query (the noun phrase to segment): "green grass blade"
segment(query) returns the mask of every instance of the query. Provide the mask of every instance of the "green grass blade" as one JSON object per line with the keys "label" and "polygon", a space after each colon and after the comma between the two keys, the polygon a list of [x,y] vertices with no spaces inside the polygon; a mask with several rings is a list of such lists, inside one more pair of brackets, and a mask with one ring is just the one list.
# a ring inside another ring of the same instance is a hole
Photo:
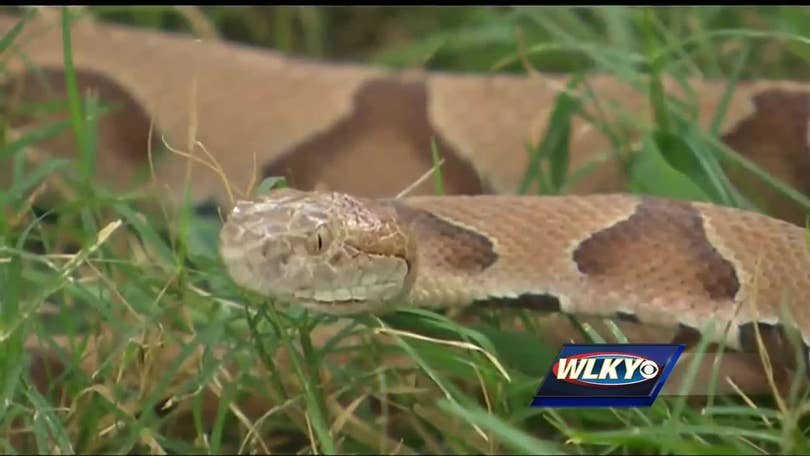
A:
{"label": "green grass blade", "polygon": [[432,175],[433,176],[434,190],[436,195],[443,195],[444,191],[442,174],[440,165],[442,161],[435,138],[431,138],[431,152],[433,164]]}
{"label": "green grass blade", "polygon": [[[529,164],[519,187],[518,194],[526,194],[533,180],[537,180],[540,184],[540,190],[552,193],[558,193],[564,187],[570,159],[568,150],[572,117],[579,109],[579,101],[571,95],[582,82],[582,75],[576,75],[569,80],[565,89],[556,96],[554,108],[550,116],[544,137],[536,150],[530,150],[531,157]],[[547,181],[540,177],[543,173],[543,164],[548,160],[550,188],[544,189],[542,183]]]}
{"label": "green grass blade", "polygon": [[737,85],[742,70],[748,61],[750,53],[750,47],[747,42],[743,42],[743,49],[729,78],[716,112],[711,124],[710,130],[711,134],[718,136],[722,122],[726,114],[732,97]]}
{"label": "green grass blade", "polygon": [[79,94],[75,70],[73,62],[73,56],[72,43],[70,29],[70,12],[68,7],[62,7],[62,32],[63,48],[64,70],[71,124],[76,138],[77,148],[81,154],[85,154],[87,149],[87,144],[85,134],[85,119],[82,110],[82,105],[81,98]]}
{"label": "green grass blade", "polygon": [[522,454],[557,454],[565,452],[562,447],[554,443],[541,441],[497,417],[492,415],[477,407],[469,406],[463,407],[458,404],[442,398],[438,404],[439,408],[462,418],[469,423],[473,423],[497,436],[502,444],[507,447],[513,452],[518,452]]}
{"label": "green grass blade", "polygon": [[22,151],[27,147],[34,145],[46,139],[55,137],[66,130],[70,127],[70,122],[66,120],[49,123],[41,127],[25,133],[11,142],[4,144],[0,148],[0,160],[8,159]]}
{"label": "green grass blade", "polygon": [[19,35],[23,29],[25,24],[35,13],[35,9],[27,9],[24,14],[16,24],[5,34],[0,39],[0,55],[9,48]]}

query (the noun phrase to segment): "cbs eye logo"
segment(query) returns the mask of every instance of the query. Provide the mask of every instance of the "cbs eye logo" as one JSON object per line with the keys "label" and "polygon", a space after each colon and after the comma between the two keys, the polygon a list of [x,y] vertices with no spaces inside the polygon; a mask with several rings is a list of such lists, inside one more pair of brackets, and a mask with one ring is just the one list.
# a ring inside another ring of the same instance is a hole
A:
{"label": "cbs eye logo", "polygon": [[639,373],[643,378],[648,380],[656,377],[660,370],[659,366],[653,361],[649,360],[644,360],[641,364],[638,369]]}

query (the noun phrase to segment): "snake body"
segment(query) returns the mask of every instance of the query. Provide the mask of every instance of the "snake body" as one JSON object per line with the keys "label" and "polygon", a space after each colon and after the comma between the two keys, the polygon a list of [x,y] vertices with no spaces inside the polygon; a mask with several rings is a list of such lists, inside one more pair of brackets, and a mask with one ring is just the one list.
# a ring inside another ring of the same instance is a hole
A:
{"label": "snake body", "polygon": [[[553,111],[561,94],[574,95],[581,115],[571,115],[568,174],[588,168],[587,179],[566,179],[566,194],[609,193],[628,189],[625,148],[616,149],[616,143],[641,144],[648,140],[657,116],[650,108],[648,87],[608,74],[591,73],[574,89],[569,76],[533,72],[527,76],[504,73],[472,74],[426,71],[398,71],[372,66],[293,58],[285,54],[229,42],[122,26],[84,16],[71,24],[72,59],[80,94],[91,91],[112,108],[97,119],[97,178],[119,191],[148,190],[163,200],[180,204],[186,197],[185,179],[190,179],[189,194],[195,203],[231,204],[231,197],[222,184],[223,174],[235,189],[247,189],[255,178],[284,175],[296,188],[325,189],[372,197],[395,195],[434,165],[430,151],[434,142],[444,161],[441,169],[445,194],[517,193],[527,169],[533,166],[525,144],[539,144],[549,128]],[[805,81],[735,80],[733,95],[727,92],[728,81],[661,77],[667,96],[684,104],[702,130],[716,132],[716,138],[802,194],[810,196],[810,85]],[[36,17],[28,21],[3,60],[0,90],[13,107],[6,112],[15,135],[25,133],[71,117],[62,103],[34,116],[28,106],[66,97],[61,12],[58,8],[42,8]],[[803,225],[809,206],[757,180],[743,169],[724,168],[737,188],[771,215]],[[77,156],[72,138],[57,137],[36,143],[44,151],[64,157]],[[175,149],[215,159],[216,168],[178,154],[159,154],[163,139]],[[0,34],[10,33],[21,18],[0,14]],[[414,187],[412,195],[434,193],[429,181]],[[139,177],[139,171],[154,172],[148,186]],[[13,174],[0,169],[0,182],[10,182]],[[205,154],[191,147],[195,139],[205,146]],[[153,157],[147,157],[151,138]]]}
{"label": "snake body", "polygon": [[[785,351],[779,325],[783,302],[806,345],[810,339],[810,261],[801,228],[757,214],[705,204],[622,195],[550,197],[479,196],[413,197],[395,200],[359,198],[337,193],[304,193],[288,190],[237,204],[222,232],[221,253],[235,282],[265,295],[330,313],[381,312],[397,305],[455,307],[484,303],[613,316],[626,320],[677,326],[694,333],[710,320],[730,326],[721,338],[733,347],[751,348],[754,321],[776,351]],[[223,174],[239,188],[248,188],[259,166],[265,175],[286,175],[296,185],[311,188],[325,187],[370,196],[393,194],[434,164],[428,152],[435,138],[444,157],[443,176],[447,193],[514,192],[529,163],[524,144],[539,142],[566,77],[475,76],[427,72],[402,73],[370,67],[298,60],[265,50],[80,20],[71,25],[74,65],[82,93],[91,88],[120,109],[98,119],[98,175],[119,186],[132,181],[131,174],[146,162],[151,123],[177,147],[196,137],[223,166]],[[810,87],[802,81],[756,81],[737,84],[732,98],[726,99],[725,82],[693,79],[694,111],[707,129],[722,106],[729,106],[718,135],[726,144],[806,195],[810,189]],[[58,14],[42,15],[27,23],[7,59],[2,83],[8,83],[10,100],[37,102],[65,79],[62,33]],[[185,197],[184,179],[190,177],[194,202],[228,200],[220,175],[179,155],[167,154],[156,164],[154,192],[164,199],[180,201]],[[610,76],[593,75],[587,84],[603,105],[583,103],[593,118],[607,105],[619,108],[609,119],[634,113],[633,126],[645,124],[647,93]],[[595,153],[612,149],[614,141],[582,119],[574,118],[571,128],[571,170],[590,164]],[[626,187],[615,164],[606,161],[571,190],[577,193],[610,192]],[[770,213],[795,222],[805,220],[806,206],[775,201]],[[75,155],[73,140],[41,142],[40,146],[57,155]],[[0,34],[9,32],[20,19],[0,14]],[[753,189],[754,196],[773,199],[765,185]],[[665,81],[669,92],[678,95],[681,81]],[[424,183],[414,193],[431,192]]]}
{"label": "snake body", "polygon": [[790,346],[781,320],[783,305],[802,334],[805,356],[810,338],[810,248],[800,227],[753,212],[704,203],[617,194],[582,196],[423,196],[398,199],[369,199],[331,192],[308,192],[281,188],[255,201],[238,201],[221,232],[220,252],[235,282],[262,294],[321,312],[337,314],[386,311],[398,305],[429,307],[452,307],[494,303],[578,314],[611,316],[643,323],[678,326],[688,332],[697,332],[710,320],[721,326],[713,339],[735,349],[753,350],[755,322],[770,350],[784,354]]}

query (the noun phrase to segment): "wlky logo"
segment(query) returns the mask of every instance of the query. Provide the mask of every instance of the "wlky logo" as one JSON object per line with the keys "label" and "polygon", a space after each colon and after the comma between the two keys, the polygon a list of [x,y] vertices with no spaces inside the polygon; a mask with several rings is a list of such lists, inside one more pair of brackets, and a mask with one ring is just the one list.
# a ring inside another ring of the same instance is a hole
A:
{"label": "wlky logo", "polygon": [[536,407],[648,407],[652,405],[684,349],[686,345],[680,344],[566,344],[562,348],[531,404]]}

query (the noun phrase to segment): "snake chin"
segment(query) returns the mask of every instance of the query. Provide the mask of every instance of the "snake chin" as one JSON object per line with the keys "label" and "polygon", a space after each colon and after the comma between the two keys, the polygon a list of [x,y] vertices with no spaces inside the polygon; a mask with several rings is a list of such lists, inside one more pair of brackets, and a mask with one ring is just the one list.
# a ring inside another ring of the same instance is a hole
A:
{"label": "snake chin", "polygon": [[365,313],[370,311],[379,312],[379,309],[389,307],[387,306],[382,306],[378,303],[361,300],[325,301],[307,300],[297,300],[296,305],[306,309],[317,313],[338,316],[348,316]]}

